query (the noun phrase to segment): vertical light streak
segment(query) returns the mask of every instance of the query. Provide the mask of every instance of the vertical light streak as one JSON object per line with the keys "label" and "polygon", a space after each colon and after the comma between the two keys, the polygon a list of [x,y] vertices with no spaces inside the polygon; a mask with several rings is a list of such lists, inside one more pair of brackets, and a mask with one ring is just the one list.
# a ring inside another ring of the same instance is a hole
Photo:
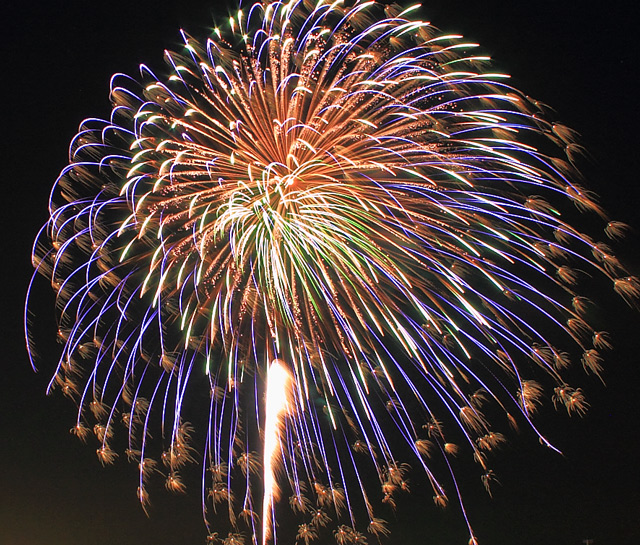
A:
{"label": "vertical light streak", "polygon": [[275,530],[271,533],[272,524],[271,515],[274,499],[278,498],[279,491],[275,475],[278,452],[281,442],[281,432],[285,416],[291,411],[291,395],[292,377],[282,360],[274,359],[268,370],[265,403],[264,444],[263,458],[264,470],[263,469],[264,481],[263,512],[262,520],[263,524],[262,544],[266,545],[271,536],[275,544]]}

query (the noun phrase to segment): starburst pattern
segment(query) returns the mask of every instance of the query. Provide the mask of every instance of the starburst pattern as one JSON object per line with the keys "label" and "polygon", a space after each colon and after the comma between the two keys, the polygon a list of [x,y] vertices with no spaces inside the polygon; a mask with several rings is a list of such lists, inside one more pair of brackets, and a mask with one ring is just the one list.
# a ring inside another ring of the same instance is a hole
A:
{"label": "starburst pattern", "polygon": [[[232,544],[259,541],[265,377],[269,361],[284,361],[293,379],[292,402],[280,435],[280,487],[288,500],[274,503],[272,512],[289,509],[301,519],[295,539],[302,545],[330,535],[340,544],[357,544],[390,532],[378,512],[394,507],[397,495],[408,488],[410,466],[421,468],[434,490],[434,503],[444,507],[458,489],[448,459],[462,451],[473,454],[487,489],[496,480],[487,455],[506,439],[494,426],[524,422],[550,447],[531,419],[549,392],[554,405],[582,415],[588,405],[581,390],[568,385],[562,375],[573,359],[598,376],[609,337],[588,324],[589,301],[579,293],[582,269],[611,280],[614,290],[631,303],[638,297],[640,282],[624,270],[611,248],[574,227],[584,212],[608,222],[593,196],[577,183],[575,132],[550,120],[548,108],[514,89],[469,42],[411,18],[414,10],[357,1],[345,3],[277,2],[254,5],[229,20],[230,32],[218,31],[204,43],[183,33],[183,51],[165,54],[170,74],[160,78],[144,65],[139,79],[113,76],[111,120],[85,120],[71,145],[70,162],[53,187],[49,220],[37,238],[32,258],[38,273],[48,277],[55,292],[62,353],[51,384],[79,402],[78,420],[72,431],[85,441],[93,430],[102,463],[114,462],[117,425],[128,430],[127,457],[140,465],[138,496],[145,509],[149,501],[147,481],[163,474],[169,491],[183,492],[185,467],[202,458],[205,520],[226,520],[209,540]],[[504,422],[490,422],[481,409],[492,404],[505,413]],[[610,221],[604,230],[611,240],[621,238],[626,226]],[[205,406],[209,424],[196,431],[187,420],[198,420]]]}

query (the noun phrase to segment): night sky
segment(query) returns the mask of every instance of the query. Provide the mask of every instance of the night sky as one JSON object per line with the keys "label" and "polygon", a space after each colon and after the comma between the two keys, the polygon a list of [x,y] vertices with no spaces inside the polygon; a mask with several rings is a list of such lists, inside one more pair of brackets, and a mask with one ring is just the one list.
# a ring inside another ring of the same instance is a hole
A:
{"label": "night sky", "polygon": [[[110,76],[117,71],[136,75],[139,62],[163,72],[162,50],[179,47],[179,27],[196,36],[206,35],[214,16],[227,18],[227,8],[213,2],[118,1],[89,3],[72,0],[63,3],[15,1],[5,14],[3,32],[1,125],[3,132],[1,179],[5,193],[2,210],[2,328],[3,344],[0,406],[0,545],[202,545],[205,537],[197,485],[185,496],[173,496],[160,489],[152,496],[151,518],[146,517],[136,500],[136,468],[121,459],[113,466],[101,468],[92,445],[85,446],[67,432],[74,423],[75,406],[60,394],[45,397],[45,388],[57,359],[52,295],[42,288],[36,319],[45,333],[39,374],[31,372],[22,334],[22,305],[31,273],[30,244],[46,218],[46,205],[50,187],[66,163],[69,142],[83,118],[109,116],[108,88]],[[422,17],[444,30],[465,35],[495,59],[497,68],[512,74],[515,86],[555,108],[558,119],[578,131],[589,154],[581,168],[612,217],[636,228],[618,252],[636,272],[640,271],[640,203],[638,76],[640,66],[636,4],[633,0],[508,2],[497,0],[426,0]],[[640,542],[640,403],[637,389],[640,382],[640,316],[612,296],[597,294],[605,300],[600,312],[618,348],[607,359],[604,387],[597,378],[581,375],[579,381],[593,407],[585,418],[570,418],[563,412],[542,411],[540,426],[564,455],[557,455],[541,447],[531,432],[516,433],[493,465],[501,484],[490,499],[482,488],[476,468],[459,463],[469,515],[481,545],[579,545],[588,537],[597,545],[625,545]],[[467,532],[456,508],[442,512],[432,504],[430,489],[415,475],[412,494],[401,499],[389,544],[466,545]]]}

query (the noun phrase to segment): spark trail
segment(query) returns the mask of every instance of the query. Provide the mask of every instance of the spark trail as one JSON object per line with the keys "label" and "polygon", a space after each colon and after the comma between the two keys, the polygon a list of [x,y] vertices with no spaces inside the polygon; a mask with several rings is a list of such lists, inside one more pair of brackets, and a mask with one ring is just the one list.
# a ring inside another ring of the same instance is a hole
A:
{"label": "spark trail", "polygon": [[264,444],[263,458],[264,472],[264,486],[262,526],[262,544],[267,545],[269,538],[275,543],[276,539],[275,532],[275,522],[272,516],[273,502],[279,498],[279,489],[276,479],[276,465],[281,454],[281,436],[284,418],[290,412],[292,405],[291,394],[292,378],[284,363],[276,359],[270,365],[267,377],[267,388],[265,406]]}

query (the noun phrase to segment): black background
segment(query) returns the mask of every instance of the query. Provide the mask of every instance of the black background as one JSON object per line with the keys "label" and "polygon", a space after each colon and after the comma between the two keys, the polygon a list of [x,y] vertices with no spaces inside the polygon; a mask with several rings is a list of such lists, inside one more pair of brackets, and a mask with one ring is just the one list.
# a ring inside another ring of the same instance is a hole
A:
{"label": "black background", "polygon": [[[0,116],[2,139],[2,268],[1,316],[2,360],[0,408],[0,544],[32,545],[203,544],[205,532],[199,515],[199,491],[194,487],[188,496],[155,495],[151,518],[146,517],[136,502],[135,468],[123,462],[103,469],[91,449],[67,433],[74,420],[74,406],[61,396],[44,397],[50,365],[57,357],[53,343],[42,350],[42,371],[35,375],[29,367],[22,334],[22,305],[31,271],[29,246],[46,217],[48,190],[66,162],[68,145],[81,119],[109,115],[108,88],[110,76],[117,71],[135,75],[141,61],[162,72],[162,50],[178,47],[180,26],[194,35],[207,35],[214,15],[221,21],[228,11],[213,3],[144,1],[82,2],[71,0],[61,5],[51,2],[14,2],[4,19]],[[513,75],[513,83],[527,93],[555,107],[558,119],[579,131],[590,158],[582,165],[590,184],[615,217],[636,227],[623,252],[632,268],[640,270],[639,203],[638,24],[635,2],[624,0],[604,2],[543,1],[529,2],[434,0],[425,3],[422,16],[444,30],[463,34],[495,59],[497,67]],[[640,539],[640,442],[638,433],[640,316],[605,295],[604,311],[618,348],[608,360],[605,389],[596,379],[584,377],[582,384],[593,407],[583,420],[558,413],[540,424],[565,455],[559,456],[544,449],[527,433],[517,436],[495,465],[501,482],[492,499],[485,497],[475,473],[461,472],[470,518],[482,545],[578,545],[587,537],[597,545],[637,543]],[[390,544],[466,544],[466,531],[455,509],[439,513],[427,492],[416,480],[413,494],[400,501]],[[53,323],[53,303],[44,297],[37,319]]]}

